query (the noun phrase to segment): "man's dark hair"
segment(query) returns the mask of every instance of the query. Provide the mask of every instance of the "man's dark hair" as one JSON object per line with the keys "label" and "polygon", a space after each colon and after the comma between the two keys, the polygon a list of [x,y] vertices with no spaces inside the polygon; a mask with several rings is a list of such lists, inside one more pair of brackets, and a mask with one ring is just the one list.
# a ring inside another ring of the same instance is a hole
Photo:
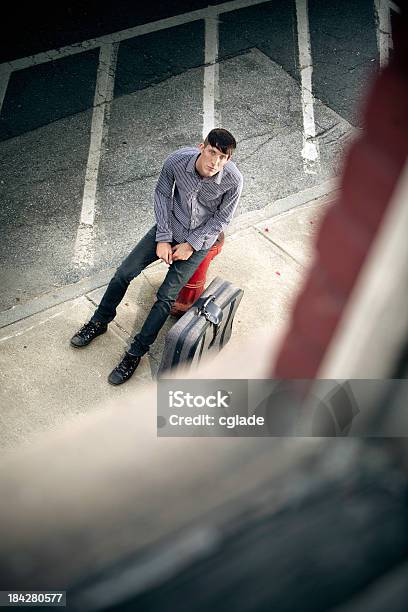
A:
{"label": "man's dark hair", "polygon": [[236,141],[232,134],[228,131],[222,128],[215,128],[209,132],[204,142],[205,147],[209,144],[223,152],[224,154],[231,155],[233,151],[236,147]]}

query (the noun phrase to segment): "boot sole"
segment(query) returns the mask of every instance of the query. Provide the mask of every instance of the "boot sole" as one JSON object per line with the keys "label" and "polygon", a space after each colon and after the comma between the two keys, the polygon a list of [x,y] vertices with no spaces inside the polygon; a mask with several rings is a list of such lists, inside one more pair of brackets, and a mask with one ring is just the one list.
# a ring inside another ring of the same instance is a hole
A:
{"label": "boot sole", "polygon": [[124,384],[128,380],[130,379],[127,379],[123,381],[118,382],[116,383],[109,380],[109,377],[107,380],[110,385],[115,386],[121,386],[119,385]]}

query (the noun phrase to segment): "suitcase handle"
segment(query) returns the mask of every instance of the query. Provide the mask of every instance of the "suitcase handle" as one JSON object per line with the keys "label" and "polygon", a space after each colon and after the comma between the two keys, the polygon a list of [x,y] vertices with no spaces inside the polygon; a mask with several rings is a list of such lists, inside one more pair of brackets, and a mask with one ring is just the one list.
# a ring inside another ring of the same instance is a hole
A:
{"label": "suitcase handle", "polygon": [[216,297],[215,295],[210,295],[203,303],[197,306],[196,315],[202,315],[210,322],[217,326],[221,323],[223,316],[223,311],[214,301]]}

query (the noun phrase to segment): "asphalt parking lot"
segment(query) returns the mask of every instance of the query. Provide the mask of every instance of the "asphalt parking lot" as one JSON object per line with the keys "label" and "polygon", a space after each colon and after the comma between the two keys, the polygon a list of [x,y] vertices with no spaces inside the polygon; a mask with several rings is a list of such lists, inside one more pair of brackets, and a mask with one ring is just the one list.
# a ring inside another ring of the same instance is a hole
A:
{"label": "asphalt parking lot", "polygon": [[[239,141],[235,158],[246,182],[238,214],[260,209],[276,200],[324,182],[339,172],[342,153],[358,127],[358,103],[379,63],[374,2],[343,2],[343,8],[335,10],[323,1],[311,2],[306,21],[301,9],[305,2],[238,0],[135,27],[80,44],[26,58],[19,58],[1,65],[3,101],[0,118],[1,207],[0,214],[3,231],[0,252],[2,262],[0,310],[7,309],[116,265],[153,223],[152,192],[164,157],[176,148],[201,142],[204,130],[219,124],[231,130]],[[313,66],[309,88],[302,61],[308,56]],[[305,159],[305,143],[313,149],[311,159]]]}

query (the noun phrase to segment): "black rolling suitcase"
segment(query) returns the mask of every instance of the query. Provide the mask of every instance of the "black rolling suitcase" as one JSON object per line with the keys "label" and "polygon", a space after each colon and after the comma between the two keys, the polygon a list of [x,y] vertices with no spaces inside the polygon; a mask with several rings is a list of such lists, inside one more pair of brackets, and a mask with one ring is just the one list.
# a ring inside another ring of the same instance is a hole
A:
{"label": "black rolling suitcase", "polygon": [[166,335],[164,351],[158,373],[158,377],[165,371],[180,365],[197,365],[203,355],[210,351],[218,352],[229,341],[232,331],[233,320],[244,291],[234,286],[228,281],[216,277],[210,284],[201,296],[170,330]]}

